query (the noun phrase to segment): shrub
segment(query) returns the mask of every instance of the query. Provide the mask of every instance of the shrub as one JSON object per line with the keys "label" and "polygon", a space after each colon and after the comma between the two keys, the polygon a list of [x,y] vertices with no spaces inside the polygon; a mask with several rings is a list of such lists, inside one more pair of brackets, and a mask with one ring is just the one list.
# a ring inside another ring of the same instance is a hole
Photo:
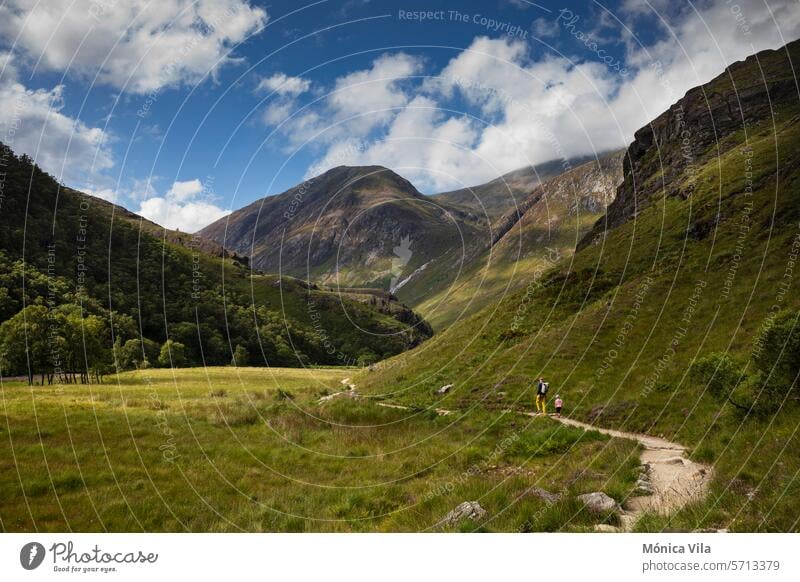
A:
{"label": "shrub", "polygon": [[755,339],[751,358],[755,368],[767,377],[772,390],[779,391],[791,388],[794,392],[798,391],[797,377],[800,372],[800,324],[800,311],[784,310],[767,319],[762,325]]}
{"label": "shrub", "polygon": [[162,345],[158,358],[158,362],[161,367],[173,367],[175,368],[184,366],[187,360],[185,344],[169,339]]}
{"label": "shrub", "polygon": [[690,374],[694,381],[704,385],[710,394],[717,399],[725,399],[729,398],[738,385],[746,379],[744,368],[740,363],[727,353],[713,353],[695,361],[690,367]]}

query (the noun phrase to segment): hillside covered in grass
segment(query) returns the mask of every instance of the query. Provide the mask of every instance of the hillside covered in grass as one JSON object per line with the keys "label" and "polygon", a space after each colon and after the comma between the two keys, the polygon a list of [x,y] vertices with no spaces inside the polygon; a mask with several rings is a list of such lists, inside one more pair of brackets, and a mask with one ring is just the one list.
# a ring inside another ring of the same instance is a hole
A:
{"label": "hillside covered in grass", "polygon": [[490,230],[489,244],[468,261],[460,265],[459,276],[447,285],[440,284],[445,278],[440,275],[443,264],[432,264],[428,270],[412,280],[403,291],[407,296],[420,298],[413,305],[437,330],[445,328],[461,318],[466,317],[497,301],[501,297],[528,285],[556,263],[572,255],[577,244],[604,213],[607,205],[614,199],[615,191],[622,179],[622,151],[602,155],[593,160],[577,159],[558,166],[563,172],[550,177],[520,197],[517,203],[494,220]]}
{"label": "hillside covered in grass", "polygon": [[[729,67],[722,75],[691,92],[638,133],[625,155],[624,180],[608,212],[582,241],[576,254],[560,261],[519,290],[477,314],[459,322],[424,345],[357,379],[373,396],[422,408],[470,409],[533,408],[533,379],[543,374],[551,383],[552,394],[560,393],[570,416],[600,425],[659,435],[687,444],[694,458],[714,465],[714,477],[709,497],[669,518],[653,516],[640,522],[640,528],[689,530],[708,527],[750,531],[797,531],[800,517],[795,501],[800,493],[799,395],[800,343],[797,328],[800,299],[797,265],[800,248],[800,100],[791,65],[800,61],[800,42],[775,51],[765,51]],[[447,383],[455,386],[443,395],[435,391]]]}
{"label": "hillside covered in grass", "polygon": [[428,325],[409,309],[392,301],[382,303],[357,300],[334,291],[326,291],[289,277],[270,276],[251,271],[246,261],[227,253],[215,242],[162,228],[110,203],[61,186],[25,156],[18,157],[6,149],[3,156],[6,163],[0,223],[0,371],[4,376],[41,375],[41,381],[89,381],[115,370],[154,366],[215,365],[253,365],[364,364],[392,355],[419,343],[431,335]]}

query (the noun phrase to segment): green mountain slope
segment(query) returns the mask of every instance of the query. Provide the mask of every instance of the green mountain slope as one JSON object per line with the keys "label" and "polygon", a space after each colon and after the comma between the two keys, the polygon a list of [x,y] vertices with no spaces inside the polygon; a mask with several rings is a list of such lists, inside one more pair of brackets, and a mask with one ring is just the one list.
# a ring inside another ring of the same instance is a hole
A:
{"label": "green mountain slope", "polygon": [[[779,50],[762,52],[732,66],[716,79],[694,90],[640,132],[625,155],[624,181],[606,215],[586,236],[574,256],[562,260],[526,288],[502,298],[497,304],[457,323],[422,346],[357,379],[364,390],[396,402],[425,407],[460,408],[533,408],[532,379],[543,374],[565,401],[565,411],[576,418],[611,427],[660,435],[688,445],[693,458],[714,464],[711,495],[669,519],[652,515],[639,523],[639,529],[729,528],[748,531],[797,531],[800,520],[796,500],[800,494],[800,447],[797,373],[800,369],[800,338],[797,329],[800,294],[796,268],[800,247],[800,93],[792,76],[792,63],[800,62],[800,41]],[[455,386],[443,396],[434,390],[450,382]]]}
{"label": "green mountain slope", "polygon": [[[340,364],[373,361],[416,345],[430,335],[430,327],[410,310],[392,301],[372,302],[317,288],[291,278],[255,274],[236,256],[230,257],[215,242],[164,229],[105,201],[62,187],[25,157],[18,158],[7,149],[0,225],[0,363],[2,374],[51,373],[61,368],[86,374],[106,372],[118,367],[168,364],[229,364],[236,352],[239,362],[263,365]],[[83,343],[87,335],[96,341],[90,346]],[[30,342],[30,358],[25,355],[25,342]],[[168,339],[181,344],[163,348]]]}
{"label": "green mountain slope", "polygon": [[607,204],[613,199],[617,185],[622,181],[622,151],[604,155],[596,160],[582,163],[576,167],[566,166],[566,171],[543,182],[518,201],[518,205],[495,220],[490,232],[491,245],[465,263],[460,273],[447,285],[439,285],[429,280],[444,263],[435,260],[419,277],[413,277],[397,293],[413,304],[436,329],[444,329],[455,321],[498,301],[500,297],[530,284],[556,262],[572,254],[577,243],[604,213]]}

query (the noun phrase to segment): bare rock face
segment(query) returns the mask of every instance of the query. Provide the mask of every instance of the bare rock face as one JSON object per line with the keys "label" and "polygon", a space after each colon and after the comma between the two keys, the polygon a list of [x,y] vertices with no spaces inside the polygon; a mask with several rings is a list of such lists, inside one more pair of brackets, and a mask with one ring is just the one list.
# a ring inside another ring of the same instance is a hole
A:
{"label": "bare rock face", "polygon": [[591,513],[606,513],[610,511],[615,511],[619,509],[619,505],[613,498],[602,492],[593,492],[577,496],[583,503]]}
{"label": "bare rock face", "polygon": [[[792,74],[792,63],[800,60],[800,42],[795,41],[778,50],[766,50],[728,67],[726,71],[705,85],[694,88],[651,123],[637,131],[624,157],[623,180],[606,214],[580,242],[577,249],[599,242],[605,230],[612,229],[632,219],[655,200],[665,197],[690,198],[693,192],[692,168],[724,153],[739,140],[724,140],[728,136],[762,120],[768,120],[774,110],[791,101],[797,102],[797,86]],[[689,180],[681,179],[688,174]]]}
{"label": "bare rock face", "polygon": [[486,510],[476,501],[465,501],[459,505],[445,516],[441,521],[437,523],[435,527],[452,526],[466,520],[471,520],[476,521],[484,518],[487,514]]}
{"label": "bare rock face", "polygon": [[[562,174],[551,177],[535,188],[514,207],[498,218],[493,225],[492,244],[496,243],[505,237],[512,240],[514,231],[519,231],[525,240],[525,232],[540,224],[542,219],[551,220],[556,216],[575,230],[575,214],[601,214],[613,200],[617,188],[622,181],[622,151],[617,151],[577,165],[564,167]],[[524,246],[528,246],[534,241],[525,241]]]}

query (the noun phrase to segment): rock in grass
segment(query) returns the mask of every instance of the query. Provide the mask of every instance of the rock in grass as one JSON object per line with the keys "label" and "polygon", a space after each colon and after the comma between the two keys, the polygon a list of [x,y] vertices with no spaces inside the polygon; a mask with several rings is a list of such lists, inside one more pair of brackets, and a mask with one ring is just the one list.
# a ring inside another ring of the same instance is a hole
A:
{"label": "rock in grass", "polygon": [[444,386],[443,386],[437,390],[436,391],[437,394],[445,394],[451,390],[453,386],[453,384],[448,384]]}
{"label": "rock in grass", "polygon": [[346,397],[356,399],[360,396],[355,390],[347,390],[349,391],[338,392],[328,395],[321,397],[318,401],[319,404],[325,403],[340,397]]}
{"label": "rock in grass", "polygon": [[549,506],[553,505],[560,500],[560,495],[549,492],[541,488],[537,487],[531,487],[526,491],[526,495],[530,495],[541,499]]}
{"label": "rock in grass", "polygon": [[588,510],[593,513],[604,513],[617,510],[619,506],[614,499],[602,492],[592,492],[585,494],[579,495],[578,499],[583,502]]}
{"label": "rock in grass", "polygon": [[445,518],[438,522],[435,527],[440,527],[458,524],[462,521],[467,520],[472,520],[476,521],[484,517],[488,514],[477,501],[465,501],[459,505],[445,516]]}

